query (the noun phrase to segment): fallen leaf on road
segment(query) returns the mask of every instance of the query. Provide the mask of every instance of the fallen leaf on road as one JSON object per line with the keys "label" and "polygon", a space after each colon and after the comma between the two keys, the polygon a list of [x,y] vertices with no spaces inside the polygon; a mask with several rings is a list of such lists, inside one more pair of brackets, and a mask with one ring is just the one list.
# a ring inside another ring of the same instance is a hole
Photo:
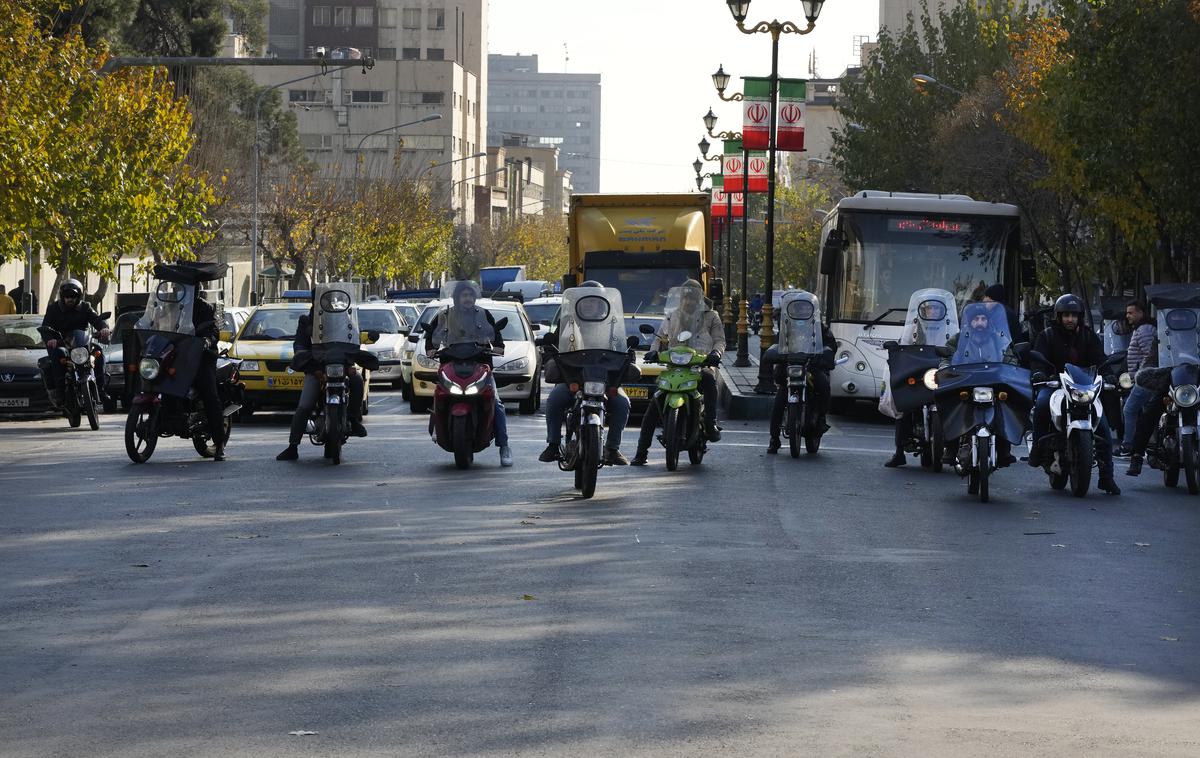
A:
{"label": "fallen leaf on road", "polygon": [[1161,636],[1159,640],[1165,641],[1169,641],[1174,642],[1179,641],[1178,638],[1174,637],[1165,636]]}
{"label": "fallen leaf on road", "polygon": [[294,736],[310,736],[317,735],[320,733],[316,731],[302,730],[296,730],[294,731],[289,731],[288,734]]}
{"label": "fallen leaf on road", "polygon": [[537,526],[533,522],[525,520],[518,522],[522,525]]}
{"label": "fallen leaf on road", "polygon": [[536,599],[535,597],[529,594],[523,594],[521,598],[522,599],[526,601],[531,601]]}
{"label": "fallen leaf on road", "polygon": [[142,563],[140,564],[132,564],[132,567],[144,568],[149,567],[149,564],[146,564]]}
{"label": "fallen leaf on road", "polygon": [[1052,544],[1052,547],[1057,548],[1064,548],[1067,546],[1064,544]]}

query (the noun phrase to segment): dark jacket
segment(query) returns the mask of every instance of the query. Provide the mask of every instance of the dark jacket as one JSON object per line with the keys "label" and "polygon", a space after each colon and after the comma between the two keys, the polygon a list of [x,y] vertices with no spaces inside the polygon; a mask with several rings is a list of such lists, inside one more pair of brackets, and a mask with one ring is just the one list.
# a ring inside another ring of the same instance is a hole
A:
{"label": "dark jacket", "polygon": [[1050,323],[1049,327],[1037,336],[1034,349],[1047,359],[1056,372],[1062,372],[1067,362],[1082,367],[1100,366],[1106,359],[1102,340],[1082,323],[1074,332],[1069,332],[1056,321]]}
{"label": "dark jacket", "polygon": [[[297,322],[296,332],[293,339],[293,358],[291,364],[293,370],[302,371],[309,375],[323,369],[324,365],[322,361],[314,359],[312,337],[312,317],[310,313],[304,313]],[[368,351],[358,349],[347,352],[346,356],[349,360],[367,370],[378,370],[378,359]]]}
{"label": "dark jacket", "polygon": [[215,355],[216,346],[219,340],[219,327],[216,321],[216,315],[214,307],[206,301],[198,298],[193,305],[193,316],[192,321],[197,337],[204,340],[206,349]]}
{"label": "dark jacket", "polygon": [[[107,329],[107,324],[88,302],[82,301],[73,309],[68,309],[58,300],[49,305],[43,318],[42,327],[52,329],[64,336],[75,330],[82,330],[90,326],[96,330]],[[55,339],[54,335],[48,335],[43,331],[43,339]]]}
{"label": "dark jacket", "polygon": [[[434,342],[434,336],[441,321],[442,312],[438,316],[428,328],[424,330],[425,336],[425,350],[426,354],[431,354],[435,350],[437,346]],[[501,331],[496,326],[496,322],[490,311],[485,308],[483,308],[487,321],[493,328],[494,336],[492,342],[493,348],[498,351],[502,351],[505,347]]]}

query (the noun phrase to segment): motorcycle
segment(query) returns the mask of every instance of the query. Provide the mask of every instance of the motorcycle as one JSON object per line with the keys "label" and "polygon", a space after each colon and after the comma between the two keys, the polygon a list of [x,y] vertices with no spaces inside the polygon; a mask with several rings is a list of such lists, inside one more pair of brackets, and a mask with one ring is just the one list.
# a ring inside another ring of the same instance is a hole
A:
{"label": "motorcycle", "polygon": [[[1111,356],[1099,367],[1087,369],[1070,364],[1055,378],[1048,379],[1042,374],[1034,375],[1033,382],[1034,389],[1045,387],[1053,388],[1050,405],[1052,431],[1032,443],[1041,450],[1044,469],[1054,490],[1062,490],[1070,483],[1072,494],[1077,497],[1085,496],[1090,486],[1092,469],[1095,462],[1094,443],[1096,430],[1104,417],[1102,391],[1114,388],[1103,378],[1105,370],[1124,363],[1125,353],[1121,352]],[[1034,350],[1029,356],[1034,365],[1044,367],[1048,365],[1044,356]]]}
{"label": "motorcycle", "polygon": [[941,419],[933,392],[936,388],[936,375],[940,359],[933,346],[915,344],[901,345],[895,341],[887,341],[883,346],[889,353],[890,378],[896,411],[912,413],[912,421],[909,438],[904,442],[904,452],[919,454],[920,465],[937,473],[942,471],[945,457],[945,439],[943,435]]}
{"label": "motorcycle", "polygon": [[1154,444],[1147,447],[1147,463],[1153,468],[1164,472],[1164,485],[1173,488],[1178,485],[1180,473],[1183,473],[1189,494],[1200,494],[1200,462],[1198,450],[1198,405],[1200,401],[1200,365],[1185,363],[1172,369],[1170,390],[1165,401],[1166,408],[1160,419],[1153,438]]}
{"label": "motorcycle", "polygon": [[[820,414],[808,400],[808,392],[812,389],[811,364],[822,359],[823,356],[795,354],[785,356],[788,387],[787,408],[781,428],[781,434],[788,439],[791,457],[798,458],[800,454],[799,442],[803,439],[806,452],[810,454],[817,454],[826,429],[821,420]],[[849,359],[844,357],[836,361],[836,365],[844,364]]]}
{"label": "motorcycle", "polygon": [[[87,418],[90,429],[94,431],[99,429],[98,408],[102,407],[95,369],[95,360],[103,355],[101,346],[94,341],[91,329],[76,330],[66,336],[48,327],[40,327],[40,331],[44,339],[57,341],[61,344],[53,350],[53,355],[43,358],[39,362],[47,388],[51,388],[49,362],[55,360],[64,366],[64,384],[62,392],[63,401],[61,410],[71,428],[79,428],[83,415]],[[111,314],[106,312],[99,316],[106,320]]]}
{"label": "motorcycle", "polygon": [[[707,451],[707,437],[704,427],[704,400],[699,388],[702,367],[709,364],[707,355],[683,344],[678,344],[665,351],[647,353],[644,360],[648,363],[660,363],[668,367],[658,378],[656,390],[650,400],[657,406],[662,420],[662,433],[657,438],[665,449],[666,466],[669,471],[677,471],[680,452],[686,450],[691,465],[700,465]],[[675,338],[680,343],[686,343],[692,336],[691,331],[682,331]],[[644,334],[655,334],[654,326],[643,324],[638,329]]]}
{"label": "motorcycle", "polygon": [[[435,355],[439,365],[430,421],[430,433],[441,448],[454,454],[455,466],[464,470],[472,464],[474,454],[485,449],[491,444],[494,435],[495,395],[492,380],[492,368],[488,359],[503,352],[493,349],[491,343],[472,342],[453,344],[441,347]],[[497,329],[503,329],[507,322],[506,317],[497,321]]]}

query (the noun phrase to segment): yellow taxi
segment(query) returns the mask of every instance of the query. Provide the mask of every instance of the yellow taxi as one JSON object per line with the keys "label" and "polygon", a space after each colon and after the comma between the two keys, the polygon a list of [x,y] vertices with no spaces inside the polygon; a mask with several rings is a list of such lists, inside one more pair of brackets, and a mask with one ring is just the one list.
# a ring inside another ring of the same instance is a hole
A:
{"label": "yellow taxi", "polygon": [[[260,305],[254,310],[233,339],[229,355],[242,361],[239,374],[245,385],[245,402],[242,410],[243,418],[256,411],[269,410],[292,411],[297,406],[305,375],[290,368],[293,355],[293,342],[300,317],[309,312],[310,306],[308,302],[282,302]],[[364,399],[364,414],[369,403],[369,376]],[[222,339],[229,335],[222,333]]]}

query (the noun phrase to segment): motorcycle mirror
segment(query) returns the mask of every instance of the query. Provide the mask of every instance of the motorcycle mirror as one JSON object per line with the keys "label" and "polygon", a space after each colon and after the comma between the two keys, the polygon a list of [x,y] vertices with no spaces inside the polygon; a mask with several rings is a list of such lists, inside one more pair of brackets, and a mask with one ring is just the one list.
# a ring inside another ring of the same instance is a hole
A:
{"label": "motorcycle mirror", "polygon": [[627,346],[632,349],[637,348],[640,344],[640,340],[634,335],[627,336]]}
{"label": "motorcycle mirror", "polygon": [[502,330],[506,327],[508,323],[508,317],[504,317],[496,321],[495,325],[497,330]]}
{"label": "motorcycle mirror", "polygon": [[651,325],[646,323],[642,323],[639,327],[639,332],[643,334],[651,335],[655,333],[655,328]]}
{"label": "motorcycle mirror", "polygon": [[111,317],[111,313],[110,311],[108,312],[104,312],[98,315],[102,319],[107,319]]}
{"label": "motorcycle mirror", "polygon": [[416,345],[419,341],[419,335],[414,333],[410,333],[407,338],[407,341]]}

